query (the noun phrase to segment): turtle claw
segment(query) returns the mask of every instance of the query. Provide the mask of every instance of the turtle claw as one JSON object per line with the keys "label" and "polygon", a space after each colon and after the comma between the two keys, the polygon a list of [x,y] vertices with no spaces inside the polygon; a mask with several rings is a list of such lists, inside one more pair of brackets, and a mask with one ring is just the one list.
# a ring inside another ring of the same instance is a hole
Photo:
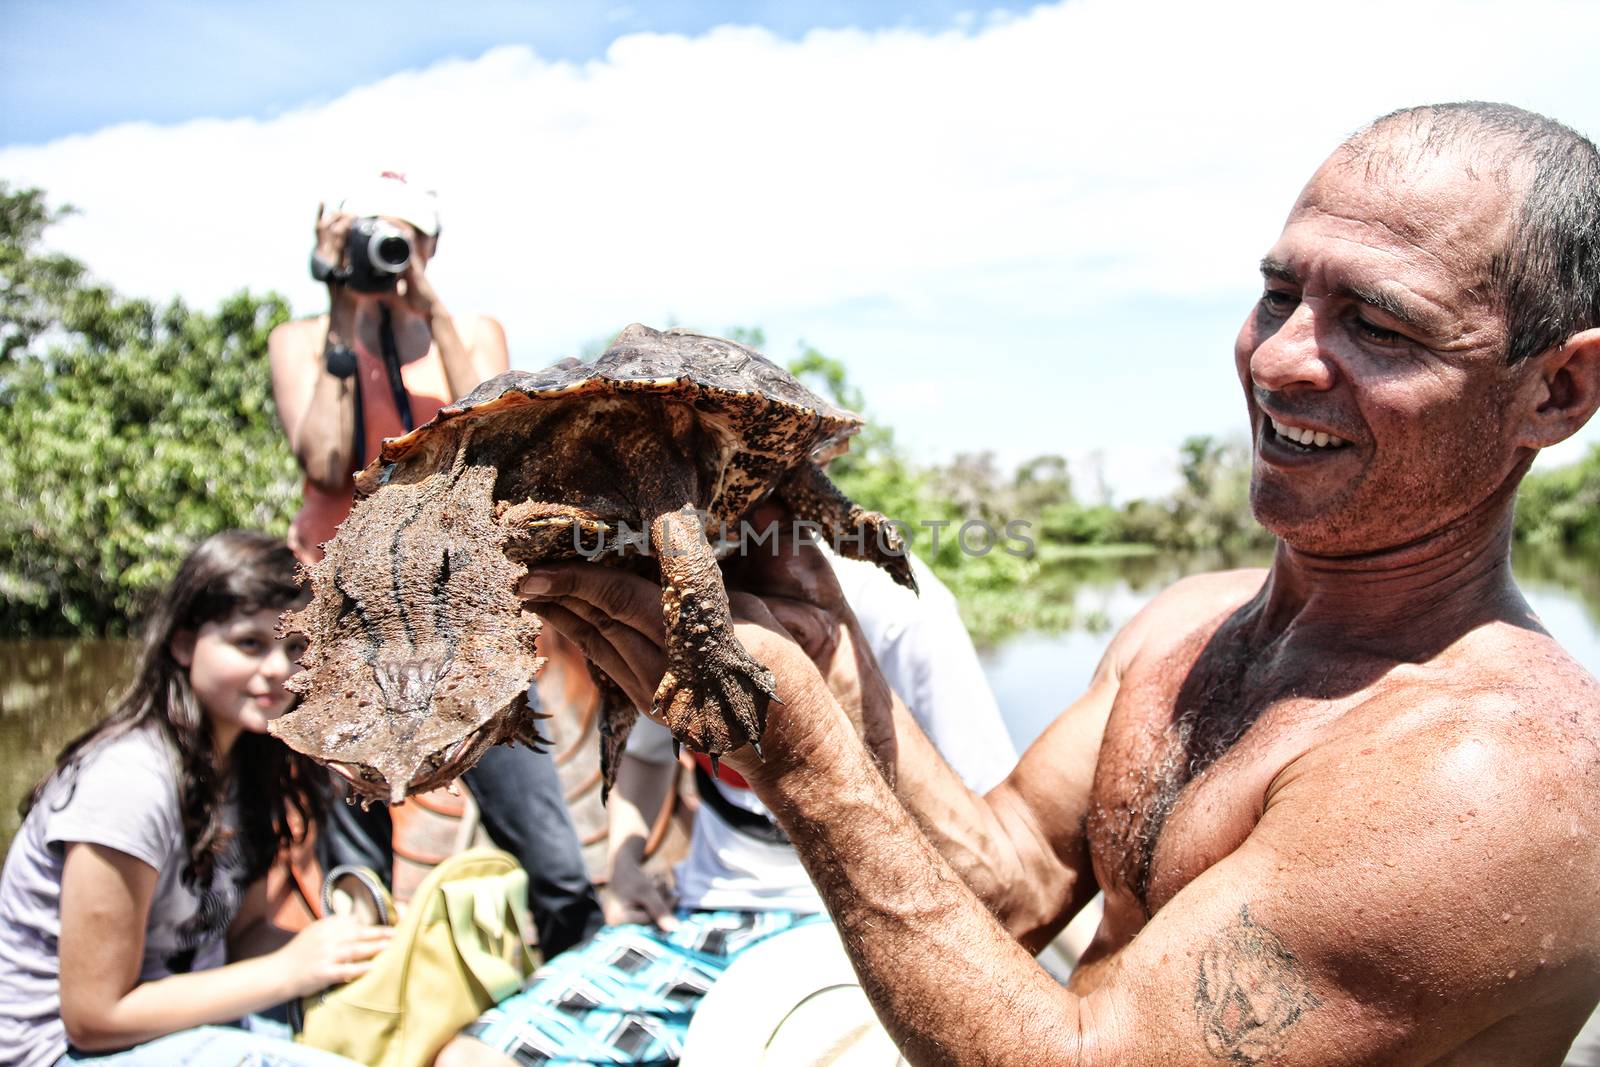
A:
{"label": "turtle claw", "polygon": [[544,752],[550,747],[551,742],[541,734],[534,719],[539,718],[548,718],[548,715],[532,715],[523,717],[514,729],[510,739],[512,743],[521,743],[535,752]]}
{"label": "turtle claw", "polygon": [[687,669],[681,666],[668,671],[656,693],[653,707],[658,717],[664,719],[679,743],[716,758],[750,744],[761,735],[769,702],[776,698],[774,678],[770,671],[749,657],[736,643],[698,657]]}
{"label": "turtle claw", "polygon": [[637,710],[624,700],[620,702],[610,700],[602,707],[599,722],[601,741],[602,805],[607,804],[617,776],[626,747],[627,739],[633,729],[637,716]]}
{"label": "turtle claw", "polygon": [[708,757],[710,765],[710,772],[713,779],[719,779],[719,758],[715,754]]}
{"label": "turtle claw", "polygon": [[[731,708],[743,733],[743,738],[735,738],[737,747],[753,742],[761,735],[765,724],[766,701],[775,698],[775,694],[771,691],[772,675],[758,664],[751,662],[755,668],[754,677],[748,677],[734,671],[729,671],[718,678],[725,708]],[[753,683],[767,699],[758,702],[745,687]]]}

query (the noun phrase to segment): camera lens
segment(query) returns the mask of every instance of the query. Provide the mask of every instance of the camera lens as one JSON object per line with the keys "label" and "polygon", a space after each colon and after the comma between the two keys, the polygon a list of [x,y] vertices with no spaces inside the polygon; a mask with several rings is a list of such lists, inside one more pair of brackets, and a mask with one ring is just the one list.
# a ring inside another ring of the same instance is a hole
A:
{"label": "camera lens", "polygon": [[353,290],[361,292],[384,292],[395,289],[397,277],[407,269],[413,252],[412,244],[404,231],[380,218],[367,216],[352,224],[346,248],[349,271],[348,284]]}
{"label": "camera lens", "polygon": [[397,272],[406,266],[411,254],[410,243],[401,235],[388,235],[375,242],[374,257],[378,264]]}

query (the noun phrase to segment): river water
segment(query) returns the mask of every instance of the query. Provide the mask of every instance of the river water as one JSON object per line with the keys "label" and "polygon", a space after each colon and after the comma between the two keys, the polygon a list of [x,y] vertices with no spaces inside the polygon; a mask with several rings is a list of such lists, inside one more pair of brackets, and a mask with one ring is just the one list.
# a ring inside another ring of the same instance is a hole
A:
{"label": "river water", "polygon": [[[1218,560],[1203,557],[1167,555],[1067,564],[1047,577],[1052,592],[1071,604],[1070,624],[1057,632],[1014,634],[979,653],[1010,731],[1020,751],[1067,705],[1083,691],[1110,636],[1153,596],[1179,577],[1218,566]],[[18,823],[15,802],[49,767],[62,746],[93,722],[123,680],[132,649],[128,642],[95,640],[0,641],[0,848],[7,847]],[[1513,561],[1517,576],[1534,610],[1563,646],[1593,673],[1600,676],[1600,559],[1558,553],[1520,551]]]}
{"label": "river water", "polygon": [[[1083,564],[1083,574],[1069,579],[1076,624],[1062,632],[1021,634],[980,652],[989,680],[1019,750],[1025,747],[1069,704],[1084,692],[1102,653],[1115,632],[1157,593],[1179,578],[1225,565],[1215,557],[1169,555]],[[1519,548],[1513,557],[1513,569],[1522,590],[1539,619],[1564,648],[1593,675],[1600,676],[1600,557],[1558,551]],[[1266,563],[1262,558],[1232,565]]]}

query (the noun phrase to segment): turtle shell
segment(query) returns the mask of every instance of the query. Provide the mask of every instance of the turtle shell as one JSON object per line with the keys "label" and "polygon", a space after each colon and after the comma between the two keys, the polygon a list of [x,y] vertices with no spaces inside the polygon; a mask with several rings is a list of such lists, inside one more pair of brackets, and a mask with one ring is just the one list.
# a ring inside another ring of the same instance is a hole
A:
{"label": "turtle shell", "polygon": [[403,436],[386,440],[380,454],[362,475],[362,488],[369,492],[387,467],[410,457],[447,423],[461,419],[484,419],[520,405],[559,403],[602,394],[652,394],[686,403],[729,438],[731,463],[747,455],[783,459],[789,467],[809,456],[824,462],[847,449],[846,441],[863,427],[863,417],[834,405],[808,389],[793,376],[751,348],[737,342],[677,328],[660,331],[634,323],[623,330],[600,358],[588,365],[570,357],[537,372],[509,371],[484,382],[462,399],[439,410],[432,420]]}

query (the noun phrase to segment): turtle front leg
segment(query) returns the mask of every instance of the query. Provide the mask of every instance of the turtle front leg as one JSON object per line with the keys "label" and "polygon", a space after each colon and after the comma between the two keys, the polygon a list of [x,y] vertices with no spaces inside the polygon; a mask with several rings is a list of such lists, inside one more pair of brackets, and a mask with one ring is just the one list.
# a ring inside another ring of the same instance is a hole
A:
{"label": "turtle front leg", "polygon": [[661,571],[668,667],[652,703],[656,714],[665,719],[675,738],[690,748],[715,757],[760,740],[769,701],[777,699],[774,675],[746,652],[733,633],[729,603],[719,567],[697,512],[689,504],[658,515],[650,524],[651,543]]}
{"label": "turtle front leg", "polygon": [[840,555],[876,564],[888,572],[898,584],[916,591],[917,585],[910,561],[909,550],[896,527],[881,513],[866,510],[845,496],[816,463],[808,461],[790,470],[778,487],[777,494],[795,517],[816,523]]}

